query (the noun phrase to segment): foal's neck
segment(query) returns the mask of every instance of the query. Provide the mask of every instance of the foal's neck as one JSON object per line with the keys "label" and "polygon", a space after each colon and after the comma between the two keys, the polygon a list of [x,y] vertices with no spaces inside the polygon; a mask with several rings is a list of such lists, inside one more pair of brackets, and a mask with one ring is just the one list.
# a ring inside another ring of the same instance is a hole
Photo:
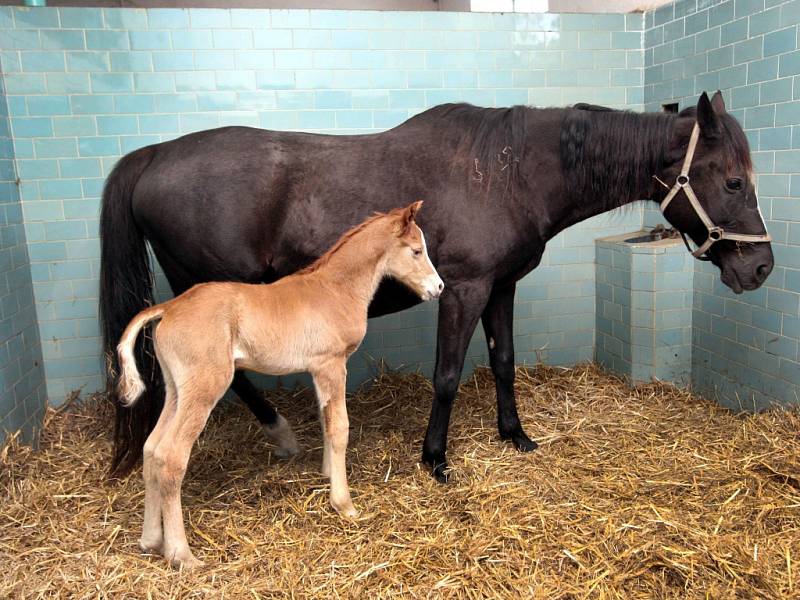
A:
{"label": "foal's neck", "polygon": [[346,294],[351,296],[366,309],[371,301],[385,273],[387,241],[382,228],[388,227],[386,223],[376,222],[357,232],[332,254],[325,264],[321,266],[317,272],[331,285],[340,289]]}

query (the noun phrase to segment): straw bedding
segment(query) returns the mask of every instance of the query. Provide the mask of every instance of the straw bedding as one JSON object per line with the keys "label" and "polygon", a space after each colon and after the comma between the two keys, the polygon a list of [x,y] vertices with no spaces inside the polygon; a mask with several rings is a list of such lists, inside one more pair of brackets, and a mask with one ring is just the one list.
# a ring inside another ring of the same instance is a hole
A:
{"label": "straw bedding", "polygon": [[39,452],[11,444],[0,455],[0,536],[0,597],[127,598],[335,598],[428,597],[499,598],[759,598],[798,597],[800,545],[800,413],[778,410],[754,416],[737,416],[714,404],[667,385],[655,384],[633,389],[590,364],[570,369],[518,369],[517,390],[523,423],[542,447],[524,456],[496,439],[492,375],[482,368],[463,384],[454,413],[448,454],[453,468],[451,485],[439,485],[416,464],[432,396],[431,383],[420,375],[383,373],[372,387],[349,399],[352,431],[348,460],[351,488],[362,517],[354,521],[341,520],[327,504],[327,484],[319,475],[321,436],[312,397],[308,392],[281,390],[268,394],[294,425],[307,451],[289,462],[274,461],[254,418],[235,403],[219,407],[194,450],[183,490],[189,542],[207,566],[197,573],[174,572],[160,557],[141,555],[137,549],[144,504],[140,470],[123,480],[105,484],[110,408],[101,396],[49,415]]}

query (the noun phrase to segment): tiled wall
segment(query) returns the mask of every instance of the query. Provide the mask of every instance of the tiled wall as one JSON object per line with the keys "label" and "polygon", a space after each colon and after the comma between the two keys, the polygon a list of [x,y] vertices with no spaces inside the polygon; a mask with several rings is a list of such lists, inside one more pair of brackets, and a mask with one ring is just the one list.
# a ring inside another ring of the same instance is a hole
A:
{"label": "tiled wall", "polygon": [[[379,131],[395,125],[421,110],[443,102],[462,100],[489,107],[524,103],[551,107],[581,101],[641,109],[643,100],[642,14],[570,15],[234,10],[1,8],[0,13],[0,60],[6,83],[47,378],[49,398],[56,403],[74,388],[89,391],[100,387],[100,343],[97,320],[98,212],[102,182],[119,156],[141,146],[192,131],[230,124],[339,133]],[[517,307],[516,336],[519,361],[545,360],[565,364],[592,357],[594,336],[594,238],[606,233],[636,229],[642,221],[640,209],[585,222],[552,241],[541,267],[520,284]],[[351,362],[351,384],[370,375],[365,357],[385,358],[392,367],[418,364],[429,373],[434,356],[435,307],[430,305],[373,321],[362,351]],[[480,334],[474,342],[466,364],[486,361]]]}
{"label": "tiled wall", "polygon": [[7,433],[21,430],[23,440],[30,441],[33,437],[33,430],[41,421],[46,401],[42,358],[22,213],[16,182],[12,143],[2,81],[0,79],[0,445]]}
{"label": "tiled wall", "polygon": [[596,360],[605,367],[629,377],[634,383],[649,382],[655,379],[686,385],[691,384],[693,268],[693,257],[687,253],[680,238],[632,243],[627,240],[641,235],[622,234],[598,239],[596,243]]}
{"label": "tiled wall", "polygon": [[[659,110],[661,103],[679,101],[682,107],[694,103],[701,91],[723,89],[728,109],[746,127],[756,167],[759,199],[770,232],[774,238],[775,269],[762,289],[736,296],[720,283],[717,269],[706,263],[695,263],[693,382],[702,393],[715,394],[730,407],[760,408],[774,402],[799,402],[800,372],[797,349],[800,338],[800,56],[798,45],[800,1],[760,0],[682,0],[646,14],[645,51],[645,105],[648,110]],[[647,210],[645,222],[655,222],[657,213]]]}

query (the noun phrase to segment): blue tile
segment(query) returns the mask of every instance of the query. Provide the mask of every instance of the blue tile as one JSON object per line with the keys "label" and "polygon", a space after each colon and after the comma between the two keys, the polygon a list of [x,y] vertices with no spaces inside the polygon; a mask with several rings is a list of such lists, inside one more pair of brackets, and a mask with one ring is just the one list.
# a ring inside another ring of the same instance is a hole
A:
{"label": "blue tile", "polygon": [[148,24],[150,29],[189,29],[189,11],[185,9],[164,9],[156,8],[147,11]]}
{"label": "blue tile", "polygon": [[800,51],[795,51],[783,55],[779,57],[779,77],[785,77],[793,75],[800,74]]}
{"label": "blue tile", "polygon": [[95,8],[59,8],[61,24],[61,28],[91,29],[99,29],[103,28],[103,12]]}
{"label": "blue tile", "polygon": [[138,134],[138,121],[136,116],[97,116],[98,134],[103,135]]}
{"label": "blue tile", "polygon": [[108,53],[102,52],[70,52],[66,54],[67,69],[70,71],[78,71],[101,72],[110,71],[110,62]]}
{"label": "blue tile", "polygon": [[23,52],[21,55],[21,65],[24,72],[42,72],[65,71],[65,63],[64,54],[60,52],[48,51],[46,52]]}
{"label": "blue tile", "polygon": [[194,67],[194,57],[192,52],[172,52],[168,53],[154,53],[152,57],[154,71],[173,71],[192,70]]}
{"label": "blue tile", "polygon": [[64,30],[40,30],[41,47],[44,49],[53,50],[65,49],[63,50],[81,50],[85,49],[85,40],[83,31]]}
{"label": "blue tile", "polygon": [[123,31],[116,31],[102,30],[94,31],[90,30],[85,32],[86,38],[86,47],[90,50],[124,50],[129,48],[129,40],[127,32]]}
{"label": "blue tile", "polygon": [[27,102],[29,115],[34,116],[63,115],[70,114],[69,97],[55,95],[53,96],[33,96],[29,97]]}
{"label": "blue tile", "polygon": [[293,41],[292,38],[292,32],[289,30],[257,30],[253,32],[254,48],[292,48]]}
{"label": "blue tile", "polygon": [[213,9],[193,8],[188,10],[190,17],[192,29],[213,28],[221,28],[230,26],[230,11],[221,9]]}
{"label": "blue tile", "polygon": [[135,50],[153,50],[170,49],[170,33],[166,31],[129,31],[130,41],[130,47]]}
{"label": "blue tile", "polygon": [[147,72],[152,71],[152,54],[145,51],[143,52],[114,52],[110,53],[111,63],[111,67],[113,71],[122,72],[132,71],[133,72]]}
{"label": "blue tile", "polygon": [[128,92],[133,91],[133,78],[131,74],[125,73],[93,73],[90,75],[92,90],[95,93],[122,92]]}
{"label": "blue tile", "polygon": [[58,10],[55,8],[39,7],[25,8],[20,7],[13,10],[15,24],[18,29],[23,29],[28,28],[32,29],[49,28],[59,28],[59,19]]}
{"label": "blue tile", "polygon": [[102,156],[115,156],[120,154],[119,137],[108,136],[110,137],[84,137],[79,140],[79,151],[80,155],[85,157]]}
{"label": "blue tile", "polygon": [[125,8],[123,9],[105,8],[103,12],[105,23],[108,28],[115,29],[123,29],[127,30],[134,29],[147,29],[147,12],[142,9]]}
{"label": "blue tile", "polygon": [[796,43],[797,31],[796,27],[792,27],[764,35],[764,39],[763,52],[764,56],[770,56],[778,54],[782,54],[796,49]]}
{"label": "blue tile", "polygon": [[252,33],[248,30],[231,30],[229,31],[216,29],[213,33],[214,48],[225,49],[245,49],[253,47],[253,38]]}
{"label": "blue tile", "polygon": [[52,125],[52,120],[49,118],[38,117],[34,118],[25,118],[19,117],[11,119],[11,123],[13,134],[20,137],[40,137],[51,136],[53,132]]}

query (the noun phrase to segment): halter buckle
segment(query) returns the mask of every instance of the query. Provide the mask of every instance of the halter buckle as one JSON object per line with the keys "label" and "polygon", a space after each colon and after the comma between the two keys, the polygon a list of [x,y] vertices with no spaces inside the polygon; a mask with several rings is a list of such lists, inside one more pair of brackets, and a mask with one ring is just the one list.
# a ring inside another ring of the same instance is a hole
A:
{"label": "halter buckle", "polygon": [[723,239],[724,232],[723,228],[717,226],[710,229],[708,233],[708,238],[715,242]]}
{"label": "halter buckle", "polygon": [[681,174],[677,176],[676,180],[677,184],[681,187],[684,187],[689,184],[690,179],[688,175]]}

